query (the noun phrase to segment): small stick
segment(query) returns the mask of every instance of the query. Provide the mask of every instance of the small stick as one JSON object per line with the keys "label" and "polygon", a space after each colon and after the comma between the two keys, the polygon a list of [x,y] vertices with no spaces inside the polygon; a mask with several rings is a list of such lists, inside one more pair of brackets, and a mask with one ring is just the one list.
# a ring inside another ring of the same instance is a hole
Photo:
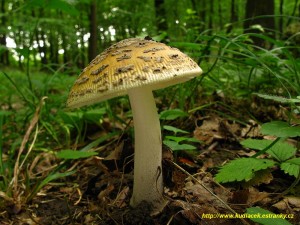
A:
{"label": "small stick", "polygon": [[[222,203],[228,210],[234,214],[239,214],[234,210],[226,203],[219,197],[215,194],[207,187],[201,182],[188,172],[180,166],[174,162],[169,160],[166,160],[175,166],[176,168],[180,170],[184,173],[190,177],[196,182],[199,184],[214,197]],[[251,225],[245,220],[246,219],[240,218],[243,224],[246,225]]]}
{"label": "small stick", "polygon": [[40,102],[37,108],[26,132],[24,136],[20,147],[18,153],[14,168],[14,176],[12,180],[13,184],[13,194],[15,199],[19,197],[18,188],[18,178],[20,171],[21,167],[22,166],[24,161],[21,164],[21,166],[18,165],[20,165],[20,159],[23,152],[32,132],[32,131],[37,124],[39,119],[40,111],[44,102],[47,97],[43,97]]}

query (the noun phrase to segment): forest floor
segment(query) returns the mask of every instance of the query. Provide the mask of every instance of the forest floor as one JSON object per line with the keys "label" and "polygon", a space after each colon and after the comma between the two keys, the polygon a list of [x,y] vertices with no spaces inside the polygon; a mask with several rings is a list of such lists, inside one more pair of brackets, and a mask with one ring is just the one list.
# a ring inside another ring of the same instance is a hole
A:
{"label": "forest floor", "polygon": [[[205,115],[195,112],[186,119],[172,121],[172,125],[178,128],[192,132],[194,137],[201,141],[196,151],[179,151],[174,154],[168,149],[164,148],[163,170],[165,189],[164,195],[168,202],[162,212],[152,215],[150,206],[145,203],[133,210],[129,205],[133,179],[132,168],[133,140],[125,134],[117,138],[117,141],[107,140],[98,156],[72,161],[68,166],[69,170],[76,168],[76,172],[72,175],[50,183],[40,190],[30,203],[21,206],[9,205],[0,213],[0,225],[17,224],[40,224],[44,225],[71,224],[95,224],[156,225],[172,224],[176,225],[199,224],[203,225],[256,224],[248,219],[236,219],[210,218],[214,216],[233,214],[227,206],[242,216],[249,207],[258,206],[277,214],[291,215],[289,222],[293,224],[300,224],[300,207],[299,184],[288,193],[283,195],[293,182],[294,178],[275,168],[269,173],[259,176],[259,179],[249,182],[221,184],[216,183],[213,178],[220,166],[233,159],[241,157],[248,157],[256,153],[252,150],[246,149],[241,146],[240,141],[246,138],[273,139],[260,134],[260,124],[252,119],[247,119],[250,109],[250,114],[259,121],[265,122],[276,119],[286,119],[286,109],[278,104],[253,98],[250,102],[226,102],[227,105],[232,105],[236,109],[236,114],[229,117],[223,116],[233,112],[226,112],[227,109],[219,105],[213,105],[206,111]],[[56,165],[58,160],[50,153],[45,152],[42,157],[44,158],[43,162],[36,166],[36,171],[43,171]],[[223,203],[205,189],[207,188],[221,199]],[[241,119],[246,122],[241,124],[231,118]],[[94,131],[96,127],[92,126],[86,130]],[[109,128],[101,132],[102,135],[109,132]],[[290,143],[297,143],[292,138]],[[222,116],[215,112],[223,112]],[[107,127],[114,126],[109,123]]]}

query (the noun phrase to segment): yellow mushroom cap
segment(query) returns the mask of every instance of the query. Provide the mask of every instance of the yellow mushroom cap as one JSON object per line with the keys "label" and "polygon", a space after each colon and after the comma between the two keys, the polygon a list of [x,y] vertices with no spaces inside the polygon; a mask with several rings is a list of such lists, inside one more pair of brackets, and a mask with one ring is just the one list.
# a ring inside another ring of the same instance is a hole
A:
{"label": "yellow mushroom cap", "polygon": [[74,108],[99,102],[119,96],[127,94],[127,90],[133,88],[148,85],[154,90],[159,89],[179,83],[184,82],[202,73],[201,68],[189,57],[177,49],[155,41],[137,38],[130,38],[119,42],[111,46],[95,58],[81,73],[71,89],[68,97],[67,104],[67,108]]}

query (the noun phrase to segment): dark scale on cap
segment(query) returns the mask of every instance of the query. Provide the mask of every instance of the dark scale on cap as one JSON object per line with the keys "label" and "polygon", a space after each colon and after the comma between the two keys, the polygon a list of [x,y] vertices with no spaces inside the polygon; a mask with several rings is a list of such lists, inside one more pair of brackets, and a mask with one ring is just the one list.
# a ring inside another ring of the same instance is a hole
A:
{"label": "dark scale on cap", "polygon": [[153,57],[147,56],[138,56],[137,58],[144,60],[146,62],[150,62],[152,58]]}
{"label": "dark scale on cap", "polygon": [[163,57],[161,56],[157,57],[156,58],[155,56],[154,61],[158,63],[162,63],[163,61]]}
{"label": "dark scale on cap", "polygon": [[103,83],[107,82],[107,78],[108,74],[107,72],[105,73],[101,76],[98,77],[92,81],[94,84],[95,82],[95,84],[100,82],[100,80],[102,84]]}
{"label": "dark scale on cap", "polygon": [[134,69],[134,66],[135,65],[132,64],[122,67],[117,68],[115,72],[116,75],[120,73],[124,73],[130,71]]}
{"label": "dark scale on cap", "polygon": [[144,50],[143,53],[155,52],[160,51],[166,49],[163,47],[155,47],[153,48]]}
{"label": "dark scale on cap", "polygon": [[106,64],[104,65],[103,65],[99,68],[91,72],[91,75],[98,75],[100,73],[110,65]]}
{"label": "dark scale on cap", "polygon": [[87,77],[83,77],[79,79],[76,81],[76,84],[80,85],[85,83],[90,79]]}
{"label": "dark scale on cap", "polygon": [[121,61],[126,59],[130,59],[131,57],[131,55],[127,53],[125,53],[125,54],[117,58],[116,57],[117,61]]}
{"label": "dark scale on cap", "polygon": [[147,80],[147,77],[142,75],[139,75],[135,77],[136,80],[140,80],[143,81]]}
{"label": "dark scale on cap", "polygon": [[162,72],[162,68],[161,68],[157,67],[159,68],[154,68],[153,71],[153,73],[158,73]]}
{"label": "dark scale on cap", "polygon": [[178,54],[171,54],[169,55],[170,59],[174,59],[178,58]]}

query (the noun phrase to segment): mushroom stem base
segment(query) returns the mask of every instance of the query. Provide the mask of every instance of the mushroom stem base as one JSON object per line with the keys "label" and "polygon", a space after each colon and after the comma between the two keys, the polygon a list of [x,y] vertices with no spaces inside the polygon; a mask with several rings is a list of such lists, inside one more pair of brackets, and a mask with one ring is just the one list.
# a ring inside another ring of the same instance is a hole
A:
{"label": "mushroom stem base", "polygon": [[135,143],[134,166],[134,179],[133,192],[130,203],[134,207],[143,201],[151,203],[155,210],[156,209],[161,208],[164,203],[163,196],[162,161],[162,145],[160,125],[159,119],[153,94],[151,89],[147,87],[140,87],[129,90],[128,93],[132,110],[134,125]]}

